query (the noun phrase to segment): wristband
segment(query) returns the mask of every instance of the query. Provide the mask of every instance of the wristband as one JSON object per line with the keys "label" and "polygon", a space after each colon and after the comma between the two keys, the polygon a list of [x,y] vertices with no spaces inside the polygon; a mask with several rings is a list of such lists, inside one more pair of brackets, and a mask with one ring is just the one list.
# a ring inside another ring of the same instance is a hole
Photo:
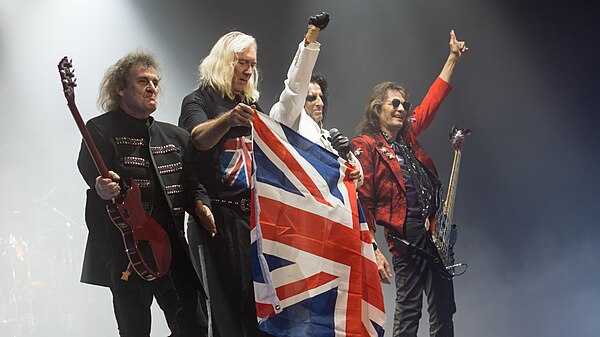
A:
{"label": "wristband", "polygon": [[304,37],[305,45],[307,45],[311,43],[308,39],[305,33]]}

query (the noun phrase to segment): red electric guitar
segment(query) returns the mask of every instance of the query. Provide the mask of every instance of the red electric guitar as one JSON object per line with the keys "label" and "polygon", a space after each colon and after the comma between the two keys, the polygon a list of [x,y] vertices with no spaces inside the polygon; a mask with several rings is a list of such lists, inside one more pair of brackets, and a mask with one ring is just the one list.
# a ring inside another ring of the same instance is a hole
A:
{"label": "red electric guitar", "polygon": [[[163,276],[168,272],[171,260],[171,246],[167,233],[142,207],[140,190],[136,182],[132,180],[125,181],[121,179],[121,194],[115,198],[107,206],[108,213],[112,221],[122,234],[126,252],[130,261],[130,265],[143,279],[150,281]],[[75,102],[74,88],[76,87],[74,72],[72,68],[72,62],[65,57],[59,62],[58,66],[64,93],[68,106],[86,145],[100,174],[104,178],[110,178],[108,169],[101,157],[93,140],[85,124],[82,119]],[[130,267],[123,275],[126,281]]]}

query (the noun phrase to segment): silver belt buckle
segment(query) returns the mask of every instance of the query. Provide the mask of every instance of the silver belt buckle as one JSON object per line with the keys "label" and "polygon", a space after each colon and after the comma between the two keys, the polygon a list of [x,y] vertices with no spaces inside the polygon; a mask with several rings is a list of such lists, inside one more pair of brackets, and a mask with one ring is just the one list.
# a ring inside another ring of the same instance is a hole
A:
{"label": "silver belt buckle", "polygon": [[251,209],[251,200],[249,199],[240,199],[239,204],[240,209],[245,212],[249,212]]}

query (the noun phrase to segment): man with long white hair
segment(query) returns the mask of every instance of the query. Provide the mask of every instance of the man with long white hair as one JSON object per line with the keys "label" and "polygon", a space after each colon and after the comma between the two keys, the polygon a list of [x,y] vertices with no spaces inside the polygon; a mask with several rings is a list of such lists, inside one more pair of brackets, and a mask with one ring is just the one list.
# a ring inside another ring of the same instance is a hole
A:
{"label": "man with long white hair", "polygon": [[197,269],[203,276],[208,290],[212,332],[216,336],[269,336],[258,330],[251,269],[250,230],[251,124],[258,97],[257,43],[252,36],[236,31],[223,35],[213,47],[210,53],[199,65],[199,88],[184,98],[179,122],[180,126],[190,131],[196,149],[193,159],[198,179],[204,183],[211,199],[216,226],[204,226],[204,231],[193,221],[188,224],[188,231]]}

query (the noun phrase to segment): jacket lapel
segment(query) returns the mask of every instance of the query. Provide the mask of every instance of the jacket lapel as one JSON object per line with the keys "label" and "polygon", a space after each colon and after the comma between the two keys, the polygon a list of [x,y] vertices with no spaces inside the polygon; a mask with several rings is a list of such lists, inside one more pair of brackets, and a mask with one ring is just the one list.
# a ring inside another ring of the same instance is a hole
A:
{"label": "jacket lapel", "polygon": [[401,187],[403,191],[405,191],[404,180],[402,173],[400,164],[393,149],[391,147],[380,132],[374,135],[376,151],[380,157],[381,161],[386,164],[393,174],[398,183]]}

